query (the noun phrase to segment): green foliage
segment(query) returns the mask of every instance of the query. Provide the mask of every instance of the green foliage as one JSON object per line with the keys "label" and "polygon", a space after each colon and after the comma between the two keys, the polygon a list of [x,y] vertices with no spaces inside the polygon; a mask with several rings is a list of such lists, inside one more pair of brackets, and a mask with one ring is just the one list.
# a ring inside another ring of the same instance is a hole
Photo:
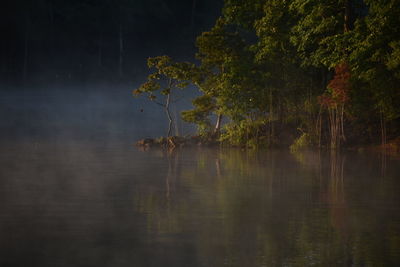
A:
{"label": "green foliage", "polygon": [[192,102],[195,107],[195,109],[182,112],[182,119],[187,122],[194,123],[198,125],[199,135],[203,135],[211,131],[211,123],[209,117],[215,108],[215,103],[212,97],[208,95],[203,95],[195,98]]}
{"label": "green foliage", "polygon": [[[271,0],[257,1],[225,0],[223,13],[210,30],[196,38],[198,66],[188,63],[174,63],[167,56],[149,59],[149,66],[157,69],[136,93],[147,92],[153,101],[156,91],[168,96],[174,88],[184,88],[190,83],[196,86],[203,95],[193,100],[193,109],[181,113],[185,121],[197,124],[200,135],[212,135],[220,130],[213,129],[211,123],[216,116],[223,116],[227,122],[220,135],[221,142],[243,147],[270,146],[277,143],[289,142],[301,129],[302,135],[291,145],[294,150],[304,147],[326,145],[319,142],[328,142],[327,136],[335,132],[338,139],[345,140],[344,128],[354,129],[349,134],[353,141],[367,131],[359,126],[363,124],[370,130],[380,124],[386,133],[386,123],[394,126],[387,131],[393,136],[400,134],[398,129],[400,114],[400,29],[400,7],[395,0],[362,1],[352,0],[289,0],[285,1]],[[166,79],[172,84],[166,86],[160,83]],[[376,138],[376,133],[369,135],[369,142]]]}
{"label": "green foliage", "polygon": [[300,137],[298,137],[290,147],[290,151],[293,152],[312,147],[314,145],[309,134],[307,133],[302,133]]}
{"label": "green foliage", "polygon": [[387,60],[386,64],[389,70],[394,72],[395,75],[397,79],[400,79],[400,40],[396,40],[389,43],[389,45],[392,50]]}
{"label": "green foliage", "polygon": [[320,67],[324,66],[331,68],[335,66],[346,57],[349,42],[348,33],[344,31],[345,19],[345,6],[346,0],[329,0],[325,1],[313,0],[308,1],[300,0],[293,0],[289,7],[298,20],[292,29],[291,41],[296,47],[303,65],[310,65]]}
{"label": "green foliage", "polygon": [[170,57],[166,56],[156,56],[158,57],[149,58],[147,63],[148,67],[155,71],[149,75],[147,81],[143,83],[140,87],[134,90],[133,93],[136,96],[146,93],[150,99],[150,100],[155,101],[157,97],[156,97],[155,93],[158,92],[162,95],[166,96],[171,94],[171,90],[176,89],[183,89],[187,87],[191,78],[191,73],[195,72],[196,68],[194,64],[187,62],[174,62]]}
{"label": "green foliage", "polygon": [[201,132],[211,131],[210,122],[210,116],[221,114],[227,115],[233,113],[233,110],[239,108],[241,103],[239,95],[243,96],[243,92],[242,87],[248,78],[248,66],[245,62],[250,62],[244,39],[236,32],[229,30],[225,19],[219,18],[214,26],[210,31],[202,33],[197,39],[197,45],[198,49],[197,58],[200,60],[201,64],[192,75],[191,80],[199,89],[204,95],[198,98],[193,101],[194,109],[190,111],[186,111],[182,114],[185,121],[197,123]]}
{"label": "green foliage", "polygon": [[223,18],[219,18],[213,28],[209,32],[205,32],[200,35],[197,39],[196,43],[198,50],[197,58],[201,60],[202,66],[212,69],[219,73],[224,73],[224,70],[232,63],[240,57],[240,53],[242,49],[245,44],[244,41],[237,32],[232,32],[228,31],[226,22]]}
{"label": "green foliage", "polygon": [[265,127],[268,122],[264,119],[252,120],[246,119],[239,122],[234,123],[230,123],[225,126],[223,134],[221,134],[220,141],[231,145],[242,147],[252,148],[261,147],[266,147],[269,143],[266,136],[262,133],[265,132]]}
{"label": "green foliage", "polygon": [[247,29],[252,30],[254,20],[262,16],[263,12],[262,13],[263,1],[255,0],[249,0],[245,1],[239,0],[226,0],[224,5],[223,12],[224,18],[226,18],[228,23],[235,24],[239,25]]}
{"label": "green foliage", "polygon": [[[400,7],[396,1],[382,1],[384,0],[373,1],[365,0],[368,7],[368,15],[363,18],[358,20],[352,33],[353,49],[350,55],[350,60],[354,76],[354,81],[358,86],[354,95],[354,114],[359,114],[363,121],[367,121],[383,119],[383,125],[381,122],[381,127],[385,128],[386,123],[394,123],[400,116],[400,95],[399,84],[400,80],[399,71],[399,64],[400,60],[399,55],[400,31],[397,26],[400,22]],[[394,128],[389,130],[394,136],[398,133],[398,129]]]}
{"label": "green foliage", "polygon": [[255,45],[256,57],[258,60],[271,61],[271,60],[276,61],[283,56],[288,59],[293,53],[293,48],[289,40],[290,30],[294,23],[294,18],[289,8],[289,1],[281,1],[275,0],[266,2],[263,7],[264,13],[262,17],[254,22],[254,28],[259,40]]}

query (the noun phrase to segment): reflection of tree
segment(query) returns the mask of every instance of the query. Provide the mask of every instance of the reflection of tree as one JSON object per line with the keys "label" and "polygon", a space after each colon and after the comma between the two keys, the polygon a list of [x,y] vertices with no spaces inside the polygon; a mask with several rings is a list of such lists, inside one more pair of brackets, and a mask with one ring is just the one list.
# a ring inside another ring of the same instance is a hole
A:
{"label": "reflection of tree", "polygon": [[[370,164],[362,169],[362,173],[353,173],[351,168],[346,168],[350,162],[357,168],[360,163],[356,160],[346,160],[345,155],[336,152],[330,155],[308,152],[300,156],[301,161],[285,153],[272,151],[266,152],[246,152],[239,150],[217,150],[200,149],[179,151],[175,154],[165,158],[165,177],[166,185],[165,194],[160,195],[154,187],[149,187],[147,194],[140,197],[152,199],[144,212],[150,217],[151,227],[149,231],[162,240],[165,236],[178,235],[195,247],[200,266],[280,266],[284,265],[303,266],[315,265],[322,266],[353,265],[357,266],[374,265],[379,262],[387,263],[388,267],[397,261],[395,252],[400,248],[399,216],[375,206],[368,198],[396,201],[400,200],[398,195],[387,196],[381,193],[390,191],[390,187],[399,188],[399,181],[391,179],[392,184],[380,184],[372,177],[368,183],[362,180],[375,169],[376,164]],[[363,182],[363,190],[355,186]],[[387,248],[381,248],[381,244],[386,244]]]}
{"label": "reflection of tree", "polygon": [[344,170],[345,156],[341,155],[338,151],[332,150],[330,157],[330,178],[328,200],[330,208],[331,214],[331,219],[332,225],[344,238],[347,234],[348,229],[348,211],[345,199],[344,184]]}
{"label": "reflection of tree", "polygon": [[[400,246],[400,229],[393,231],[393,223],[398,225],[400,221],[398,216],[393,222],[393,214],[386,211],[385,202],[379,204],[375,201],[390,201],[390,197],[381,193],[390,191],[388,184],[381,183],[379,176],[383,176],[386,171],[386,159],[380,162],[379,158],[374,156],[367,159],[362,158],[360,165],[357,155],[352,155],[352,160],[348,162],[359,173],[346,172],[346,154],[335,151],[329,154],[327,168],[321,168],[320,176],[322,180],[326,180],[326,187],[321,184],[320,193],[321,199],[329,208],[326,212],[330,225],[326,225],[326,240],[331,240],[328,247],[330,256],[325,260],[340,259],[343,265],[366,266],[392,266],[399,262],[399,257],[390,253],[388,248],[399,250]],[[314,244],[323,238],[312,239]],[[399,203],[398,195],[393,203]],[[303,155],[302,164],[307,157]],[[398,242],[387,242],[394,239]],[[387,224],[386,219],[392,222]],[[359,175],[359,180],[354,179]],[[319,165],[324,166],[323,161]],[[354,183],[350,187],[349,183]]]}
{"label": "reflection of tree", "polygon": [[386,173],[387,161],[387,155],[386,151],[382,151],[381,154],[381,177],[384,178]]}

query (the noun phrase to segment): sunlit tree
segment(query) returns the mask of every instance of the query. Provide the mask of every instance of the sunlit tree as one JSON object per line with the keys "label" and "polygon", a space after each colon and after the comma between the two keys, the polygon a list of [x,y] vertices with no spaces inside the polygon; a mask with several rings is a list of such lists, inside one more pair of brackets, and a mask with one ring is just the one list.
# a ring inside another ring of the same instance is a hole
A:
{"label": "sunlit tree", "polygon": [[188,75],[194,67],[194,64],[186,62],[174,62],[169,56],[160,56],[147,59],[148,67],[155,71],[148,76],[148,80],[132,93],[136,96],[146,94],[150,100],[163,108],[167,114],[168,124],[167,136],[170,137],[172,128],[173,120],[170,110],[170,106],[172,102],[172,95],[174,90],[186,88],[189,84],[190,77]]}

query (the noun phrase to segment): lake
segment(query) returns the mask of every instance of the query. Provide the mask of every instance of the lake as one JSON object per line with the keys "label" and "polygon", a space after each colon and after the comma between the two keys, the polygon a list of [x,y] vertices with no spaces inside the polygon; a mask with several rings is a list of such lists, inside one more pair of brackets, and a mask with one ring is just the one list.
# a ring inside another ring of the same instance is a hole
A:
{"label": "lake", "polygon": [[313,151],[292,154],[287,151],[247,151],[236,149],[183,148],[168,152],[157,149],[140,151],[128,142],[111,142],[66,140],[62,142],[14,140],[1,143],[0,168],[1,172],[0,189],[0,266],[261,266],[399,266],[400,259],[400,167],[398,158],[375,153],[357,152],[335,154]]}
{"label": "lake", "polygon": [[0,267],[62,267],[66,266],[107,267],[144,266],[205,267],[238,266],[242,267],[281,266],[400,266],[400,157],[365,152],[347,152],[332,154],[327,152],[309,151],[292,154],[287,150],[255,151],[197,147],[178,149],[170,152],[157,149],[141,151],[132,145],[137,139],[149,136],[159,136],[165,132],[164,115],[163,111],[132,99],[129,88],[115,89],[95,87],[17,91],[12,89],[0,93]]}

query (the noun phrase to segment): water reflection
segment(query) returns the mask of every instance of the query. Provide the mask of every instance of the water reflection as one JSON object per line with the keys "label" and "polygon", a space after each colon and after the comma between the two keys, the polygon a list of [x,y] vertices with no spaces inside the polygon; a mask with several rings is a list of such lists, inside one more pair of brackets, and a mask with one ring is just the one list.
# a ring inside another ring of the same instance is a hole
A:
{"label": "water reflection", "polygon": [[171,151],[155,150],[140,152],[128,144],[105,143],[20,143],[1,145],[0,164],[1,175],[0,184],[0,266],[207,266],[398,266],[400,262],[400,200],[399,159],[388,156],[383,160],[380,154],[303,152],[294,155],[284,151],[259,152],[230,149],[213,149],[191,148]]}
{"label": "water reflection", "polygon": [[[382,170],[378,155],[367,155],[331,153],[324,154],[311,152],[295,155],[290,155],[284,152],[247,152],[239,150],[203,150],[185,151],[164,155],[168,165],[166,172],[164,194],[157,188],[144,184],[136,193],[136,201],[148,218],[147,232],[153,237],[153,242],[164,245],[185,244],[196,252],[198,266],[339,266],[396,266],[400,261],[400,233],[399,198],[398,163],[394,160]],[[185,254],[183,249],[172,253]],[[386,178],[382,180],[383,173]]]}

